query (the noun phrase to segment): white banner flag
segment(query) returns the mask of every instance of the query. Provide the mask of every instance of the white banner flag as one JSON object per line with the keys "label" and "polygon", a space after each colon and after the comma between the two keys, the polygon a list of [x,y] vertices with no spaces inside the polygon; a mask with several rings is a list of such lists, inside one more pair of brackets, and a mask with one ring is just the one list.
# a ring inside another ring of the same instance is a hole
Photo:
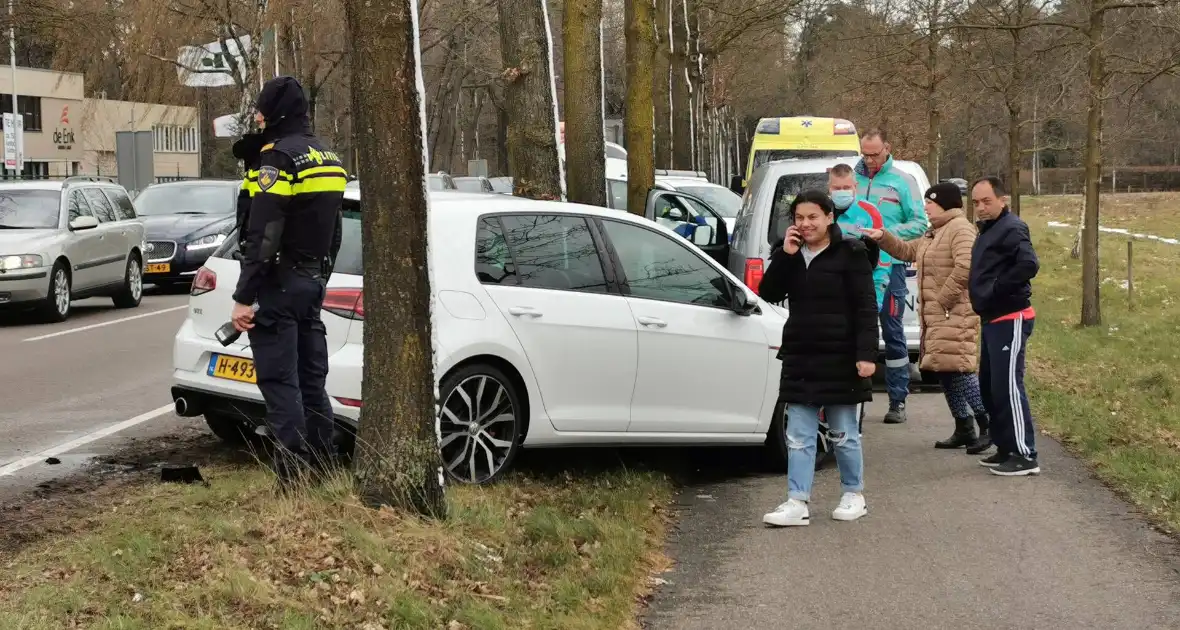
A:
{"label": "white banner flag", "polygon": [[[184,46],[180,48],[177,61],[178,78],[182,84],[189,87],[223,87],[235,85],[235,73],[243,82],[246,77],[246,65],[243,56],[249,54],[251,44],[248,34],[234,39],[227,39],[224,50],[220,42],[213,42],[200,46]],[[237,49],[240,40],[242,50]]]}
{"label": "white banner flag", "polygon": [[15,126],[13,114],[5,113],[3,117],[4,151],[4,164],[6,169],[18,171],[23,170],[23,116],[15,117]]}

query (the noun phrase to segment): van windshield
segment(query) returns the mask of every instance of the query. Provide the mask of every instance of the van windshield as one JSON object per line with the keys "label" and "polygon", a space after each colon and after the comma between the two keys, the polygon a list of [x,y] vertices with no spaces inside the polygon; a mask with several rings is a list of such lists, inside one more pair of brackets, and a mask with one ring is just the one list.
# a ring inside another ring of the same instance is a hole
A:
{"label": "van windshield", "polygon": [[851,157],[859,157],[859,151],[851,149],[822,149],[785,149],[781,150],[757,150],[754,154],[753,170],[769,162],[793,159],[828,158]]}
{"label": "van windshield", "polygon": [[772,209],[768,235],[768,242],[772,244],[783,238],[787,227],[792,223],[788,215],[791,202],[801,192],[808,189],[814,189],[826,191],[828,186],[828,177],[826,173],[798,173],[781,176],[775,186],[772,202]]}

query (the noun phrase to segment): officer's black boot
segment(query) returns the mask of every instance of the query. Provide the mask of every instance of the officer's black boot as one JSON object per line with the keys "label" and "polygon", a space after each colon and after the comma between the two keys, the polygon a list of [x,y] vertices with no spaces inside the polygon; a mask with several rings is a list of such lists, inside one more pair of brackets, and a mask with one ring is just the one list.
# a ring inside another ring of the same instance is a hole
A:
{"label": "officer's black boot", "polygon": [[948,439],[935,442],[935,448],[942,449],[955,449],[972,445],[976,442],[977,438],[974,425],[973,417],[967,416],[955,419],[955,429],[953,434]]}
{"label": "officer's black boot", "polygon": [[973,455],[981,453],[987,450],[992,446],[992,442],[989,431],[990,425],[990,419],[987,413],[983,413],[975,415],[975,420],[979,428],[979,434],[974,443],[966,448],[966,453]]}

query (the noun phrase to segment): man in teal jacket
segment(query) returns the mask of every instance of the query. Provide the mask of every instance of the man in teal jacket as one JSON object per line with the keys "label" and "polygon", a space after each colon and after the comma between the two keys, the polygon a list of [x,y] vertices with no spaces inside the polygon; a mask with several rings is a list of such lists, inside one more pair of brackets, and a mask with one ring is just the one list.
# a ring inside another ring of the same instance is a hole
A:
{"label": "man in teal jacket", "polygon": [[[894,167],[890,144],[884,131],[874,128],[861,136],[861,159],[854,168],[858,198],[867,201],[878,209],[885,229],[903,240],[911,240],[921,237],[929,227],[921,194],[913,177]],[[884,423],[895,424],[906,422],[905,404],[909,386],[909,359],[903,323],[903,319],[908,291],[906,281],[906,264],[894,260],[890,273],[887,293],[880,311],[881,332],[886,348],[886,385],[890,400],[889,409],[884,418]]]}

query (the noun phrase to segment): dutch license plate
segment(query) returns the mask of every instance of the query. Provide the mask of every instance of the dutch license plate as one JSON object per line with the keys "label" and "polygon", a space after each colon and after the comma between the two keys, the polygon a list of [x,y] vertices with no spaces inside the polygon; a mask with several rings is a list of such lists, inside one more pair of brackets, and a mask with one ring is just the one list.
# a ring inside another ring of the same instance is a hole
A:
{"label": "dutch license plate", "polygon": [[254,362],[249,359],[217,354],[213,354],[210,360],[208,371],[209,376],[242,382],[256,384],[256,376]]}
{"label": "dutch license plate", "polygon": [[146,273],[168,273],[170,270],[170,263],[156,263],[152,264],[150,263],[146,265]]}

